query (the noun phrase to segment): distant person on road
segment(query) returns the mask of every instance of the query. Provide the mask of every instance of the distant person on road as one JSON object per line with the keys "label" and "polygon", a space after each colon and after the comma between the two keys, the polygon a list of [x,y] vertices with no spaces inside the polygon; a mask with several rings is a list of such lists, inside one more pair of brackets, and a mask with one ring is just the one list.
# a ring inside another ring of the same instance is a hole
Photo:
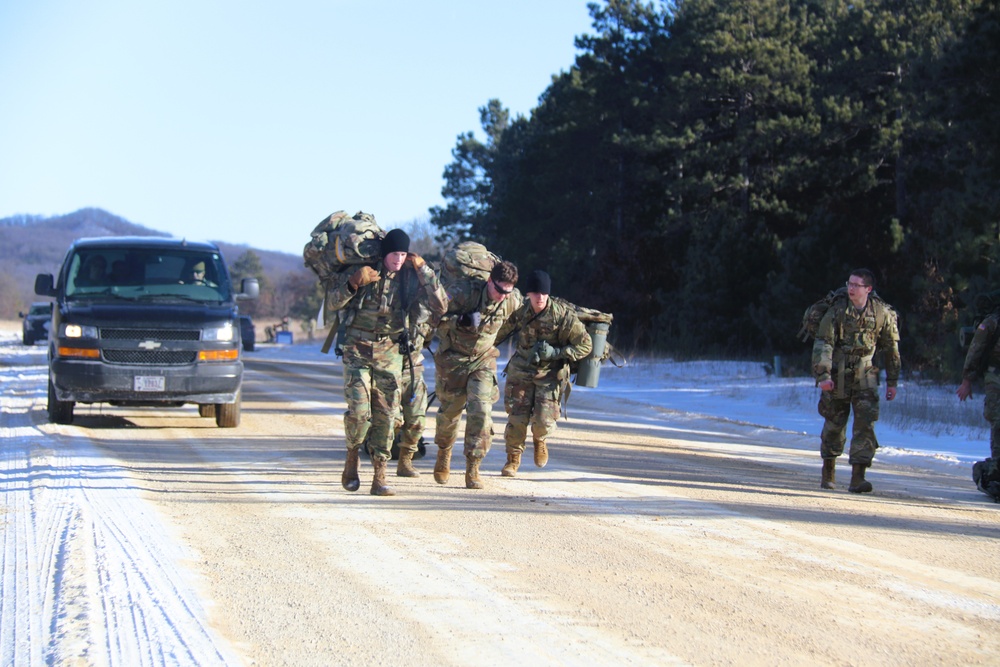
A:
{"label": "distant person on road", "polygon": [[518,334],[517,346],[508,366],[504,398],[508,421],[505,431],[507,462],[500,473],[505,476],[516,477],[530,424],[534,448],[534,462],[537,467],[544,467],[548,460],[547,440],[555,433],[560,410],[559,398],[563,385],[569,382],[569,363],[585,358],[592,350],[592,340],[573,308],[550,298],[551,279],[547,271],[535,270],[526,281],[527,302],[514,312],[496,335],[501,340],[514,332]]}
{"label": "distant person on road", "polygon": [[360,485],[358,470],[360,446],[367,442],[371,456],[374,472],[370,494],[378,496],[395,496],[395,491],[386,485],[385,472],[394,436],[394,422],[400,407],[405,331],[412,341],[424,319],[443,315],[447,307],[447,298],[434,272],[419,255],[408,252],[409,236],[401,230],[395,229],[387,233],[381,243],[381,259],[375,267],[362,265],[330,293],[327,302],[331,309],[345,309],[343,352],[344,374],[344,391],[348,409],[344,419],[347,453],[341,484],[347,491],[356,491]]}
{"label": "distant person on road", "polygon": [[522,297],[515,287],[518,277],[517,267],[509,261],[502,261],[493,266],[488,280],[470,279],[458,282],[449,288],[448,314],[442,320],[437,332],[440,343],[435,354],[435,391],[440,404],[436,417],[435,444],[439,447],[434,470],[435,482],[446,484],[450,475],[450,461],[463,409],[466,413],[464,448],[466,460],[466,489],[483,489],[478,468],[491,447],[493,432],[491,412],[499,396],[496,359],[500,355],[495,345],[500,328],[522,303]]}
{"label": "distant person on road", "polygon": [[886,401],[894,401],[901,367],[898,346],[899,337],[895,313],[883,300],[869,297],[874,289],[874,276],[869,269],[858,269],[851,272],[847,282],[847,298],[834,301],[820,322],[812,352],[813,374],[822,392],[818,406],[819,414],[825,418],[821,436],[821,456],[823,460],[821,488],[835,489],[835,461],[843,452],[846,441],[846,428],[852,408],[854,412],[853,430],[849,454],[852,475],[848,490],[855,493],[871,492],[873,487],[865,478],[866,469],[871,466],[878,444],[873,427],[879,416],[879,368],[872,363],[876,351],[883,353],[886,376]]}
{"label": "distant person on road", "polygon": [[963,366],[963,379],[956,393],[961,402],[972,396],[972,382],[983,379],[985,393],[984,400],[984,417],[990,425],[990,457],[1000,462],[1000,313],[994,312],[984,318],[976,329]]}

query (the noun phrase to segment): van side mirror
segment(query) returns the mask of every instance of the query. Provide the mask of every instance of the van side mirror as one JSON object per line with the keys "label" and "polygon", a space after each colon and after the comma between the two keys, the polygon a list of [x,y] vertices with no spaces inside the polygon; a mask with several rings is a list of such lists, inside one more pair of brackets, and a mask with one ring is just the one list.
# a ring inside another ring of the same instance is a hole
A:
{"label": "van side mirror", "polygon": [[54,282],[52,274],[37,274],[35,281],[34,290],[36,294],[42,296],[57,297],[58,295],[54,287]]}
{"label": "van side mirror", "polygon": [[256,299],[259,295],[259,283],[257,278],[243,278],[241,282],[241,291],[236,295],[236,299],[239,300]]}

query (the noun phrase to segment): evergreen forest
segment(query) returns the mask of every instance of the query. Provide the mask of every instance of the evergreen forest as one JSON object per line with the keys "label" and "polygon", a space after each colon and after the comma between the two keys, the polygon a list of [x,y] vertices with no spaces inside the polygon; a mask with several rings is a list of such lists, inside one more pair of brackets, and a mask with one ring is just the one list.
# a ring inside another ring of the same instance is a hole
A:
{"label": "evergreen forest", "polygon": [[522,273],[545,267],[553,277],[553,294],[615,314],[612,336],[620,346],[681,354],[755,356],[809,354],[796,335],[805,307],[845,282],[852,268],[867,267],[877,275],[877,292],[899,312],[904,370],[955,377],[963,358],[956,331],[971,315],[974,298],[996,286],[1000,207],[1000,0],[679,0],[664,3],[607,0],[589,5],[593,31],[578,38],[575,65],[555,76],[528,117],[512,117],[499,99],[488,100],[479,111],[482,128],[459,135],[444,174],[444,206],[431,209],[431,221],[444,243],[473,238],[518,265]]}

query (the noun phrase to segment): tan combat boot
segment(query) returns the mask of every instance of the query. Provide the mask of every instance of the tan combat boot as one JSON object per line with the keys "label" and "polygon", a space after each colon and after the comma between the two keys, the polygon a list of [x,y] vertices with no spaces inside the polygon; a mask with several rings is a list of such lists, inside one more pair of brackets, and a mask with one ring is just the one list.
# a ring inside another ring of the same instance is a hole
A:
{"label": "tan combat boot", "polygon": [[447,484],[450,474],[450,461],[452,450],[452,446],[439,446],[433,474],[436,482],[440,484]]}
{"label": "tan combat boot", "polygon": [[419,477],[420,473],[412,466],[413,452],[408,450],[403,450],[401,447],[399,455],[396,474],[400,477]]}
{"label": "tan combat boot", "polygon": [[373,479],[370,494],[377,496],[391,496],[395,495],[395,491],[386,485],[385,474],[386,476],[386,460],[379,458],[373,457],[372,462],[374,470]]}
{"label": "tan combat boot", "polygon": [[835,489],[835,469],[836,459],[834,458],[823,459],[822,475],[821,488],[826,489]]}
{"label": "tan combat boot", "polygon": [[502,476],[509,477],[515,477],[521,462],[521,451],[509,448],[507,450],[507,461],[501,472]]}
{"label": "tan combat boot", "polygon": [[472,456],[467,456],[467,462],[465,480],[467,489],[482,489],[483,485],[479,477],[479,468],[481,460]]}
{"label": "tan combat boot", "polygon": [[544,440],[534,440],[534,462],[536,466],[540,468],[545,466],[548,461],[548,453],[546,443]]}
{"label": "tan combat boot", "polygon": [[862,493],[871,492],[873,488],[872,484],[865,480],[865,471],[866,467],[862,464],[852,464],[852,475],[848,490],[853,493]]}
{"label": "tan combat boot", "polygon": [[359,462],[359,448],[347,449],[347,455],[344,470],[342,474],[342,485],[344,489],[353,492],[358,490],[360,486],[360,481],[358,472]]}

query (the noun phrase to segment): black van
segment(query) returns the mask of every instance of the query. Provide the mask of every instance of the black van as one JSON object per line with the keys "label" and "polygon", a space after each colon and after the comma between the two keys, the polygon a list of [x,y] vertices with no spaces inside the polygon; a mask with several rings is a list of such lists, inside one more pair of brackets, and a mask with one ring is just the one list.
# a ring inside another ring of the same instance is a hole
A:
{"label": "black van", "polygon": [[255,278],[244,279],[239,293],[233,290],[225,262],[216,244],[154,237],[107,237],[76,240],[69,248],[58,276],[39,274],[35,282],[35,293],[57,299],[50,324],[48,403],[49,421],[62,424],[72,423],[75,403],[106,403],[123,406],[175,406],[196,403],[202,416],[214,416],[218,427],[236,427],[240,421],[243,367],[237,300],[256,298],[260,288]]}

